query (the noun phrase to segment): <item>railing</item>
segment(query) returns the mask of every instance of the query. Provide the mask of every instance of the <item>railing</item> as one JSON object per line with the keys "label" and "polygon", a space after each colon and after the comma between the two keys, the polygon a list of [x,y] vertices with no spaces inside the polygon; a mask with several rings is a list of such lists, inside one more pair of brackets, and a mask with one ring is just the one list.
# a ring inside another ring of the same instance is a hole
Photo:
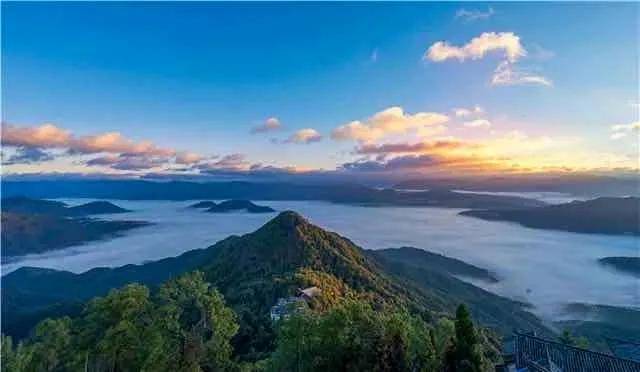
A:
{"label": "railing", "polygon": [[516,332],[515,348],[516,368],[527,368],[532,371],[592,372],[640,372],[640,363],[634,361],[571,346],[547,340],[527,334]]}

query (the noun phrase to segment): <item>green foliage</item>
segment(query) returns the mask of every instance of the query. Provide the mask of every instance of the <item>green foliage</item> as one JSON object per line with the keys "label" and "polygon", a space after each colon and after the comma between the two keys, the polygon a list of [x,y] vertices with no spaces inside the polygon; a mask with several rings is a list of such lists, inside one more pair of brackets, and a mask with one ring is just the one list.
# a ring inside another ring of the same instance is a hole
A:
{"label": "green foliage", "polygon": [[574,337],[568,329],[564,329],[562,333],[558,338],[559,342],[560,342],[566,345],[583,348],[589,348],[589,342],[587,338],[583,337]]}
{"label": "green foliage", "polygon": [[71,370],[110,371],[221,371],[233,369],[231,339],[238,330],[235,314],[225,304],[222,296],[205,281],[201,272],[186,274],[163,285],[153,297],[145,286],[132,284],[110,292],[107,296],[91,300],[82,316],[73,320],[67,317],[58,319],[46,319],[37,326],[33,335],[26,343],[13,347],[11,339],[3,336],[2,343],[2,360],[7,371],[66,371]]}
{"label": "green foliage", "polygon": [[445,357],[446,361],[446,369],[451,371],[472,372],[478,372],[486,370],[490,368],[483,355],[481,340],[472,322],[470,313],[465,305],[462,304],[457,307],[455,323],[455,341],[450,345]]}
{"label": "green foliage", "polygon": [[276,371],[402,371],[406,370],[419,371],[433,371],[437,364],[437,356],[429,334],[430,327],[420,319],[402,311],[375,311],[371,305],[363,301],[348,300],[323,314],[306,313],[294,316],[282,322],[278,335],[277,346],[270,361],[269,370]]}

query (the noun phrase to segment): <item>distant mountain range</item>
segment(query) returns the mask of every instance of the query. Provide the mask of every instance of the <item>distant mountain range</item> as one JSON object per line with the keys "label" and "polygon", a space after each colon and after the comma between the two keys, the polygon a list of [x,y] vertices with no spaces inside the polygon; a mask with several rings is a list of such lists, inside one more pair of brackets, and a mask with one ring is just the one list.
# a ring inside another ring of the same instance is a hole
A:
{"label": "distant mountain range", "polygon": [[463,212],[459,214],[494,221],[507,221],[516,222],[524,226],[534,228],[560,230],[582,233],[621,234],[640,235],[640,198],[634,197],[617,198],[609,197],[604,197],[586,201],[575,201],[570,203],[534,208],[503,210],[492,209],[488,210],[472,210]]}
{"label": "distant mountain range", "polygon": [[490,272],[463,262],[413,248],[392,249],[377,251],[365,251],[339,235],[319,228],[294,212],[283,212],[256,231],[242,236],[231,236],[208,248],[190,251],[179,256],[139,265],[132,265],[111,269],[103,268],[93,269],[81,274],[38,268],[21,268],[3,277],[2,326],[5,333],[21,336],[37,321],[51,314],[59,315],[79,310],[82,303],[95,296],[103,295],[112,289],[133,281],[154,286],[187,271],[202,270],[208,280],[221,291],[227,301],[239,315],[241,327],[238,344],[247,346],[245,352],[265,350],[273,336],[269,318],[269,308],[280,298],[295,294],[298,288],[318,286],[326,296],[320,298],[319,306],[328,306],[347,297],[364,298],[378,306],[403,305],[413,312],[433,316],[451,313],[459,303],[467,303],[476,319],[503,334],[509,334],[513,328],[536,330],[540,335],[551,333],[535,316],[528,312],[526,305],[493,294],[460,280],[457,276],[470,277],[490,283],[498,280]]}
{"label": "distant mountain range", "polygon": [[206,209],[206,212],[215,213],[223,213],[237,211],[244,211],[248,213],[267,213],[276,212],[273,208],[266,206],[262,206],[255,204],[248,200],[239,200],[235,199],[233,200],[229,200],[218,203],[211,201],[201,201],[190,206],[190,208]]}
{"label": "distant mountain range", "polygon": [[339,203],[378,206],[430,206],[474,209],[479,208],[492,209],[536,207],[546,205],[541,201],[519,197],[496,195],[485,195],[455,192],[442,189],[436,189],[420,192],[404,192],[391,189],[377,189],[355,184],[317,185],[282,183],[218,182],[201,183],[191,182],[163,182],[120,180],[81,181],[3,181],[1,184],[3,196],[24,196],[34,198],[60,198],[64,197],[139,200],[193,200],[222,199],[257,200],[319,200]]}
{"label": "distant mountain range", "polygon": [[69,207],[63,202],[33,199],[20,197],[2,199],[2,228],[1,232],[2,252],[2,263],[14,257],[60,249],[90,241],[107,238],[127,230],[148,225],[149,223],[142,221],[106,221],[86,217],[92,215],[119,213],[125,213],[129,211],[106,201],[91,202],[77,206]]}

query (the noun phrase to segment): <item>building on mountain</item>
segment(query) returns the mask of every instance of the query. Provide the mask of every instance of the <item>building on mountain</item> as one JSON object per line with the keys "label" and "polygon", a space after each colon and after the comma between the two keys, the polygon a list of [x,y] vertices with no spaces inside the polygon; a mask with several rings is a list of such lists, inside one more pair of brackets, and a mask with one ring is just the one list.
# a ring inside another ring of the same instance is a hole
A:
{"label": "building on mountain", "polygon": [[270,317],[272,321],[277,321],[288,318],[291,315],[304,310],[308,307],[308,302],[321,293],[320,288],[314,286],[304,289],[298,289],[298,296],[293,296],[285,298],[279,298],[276,304],[270,309]]}

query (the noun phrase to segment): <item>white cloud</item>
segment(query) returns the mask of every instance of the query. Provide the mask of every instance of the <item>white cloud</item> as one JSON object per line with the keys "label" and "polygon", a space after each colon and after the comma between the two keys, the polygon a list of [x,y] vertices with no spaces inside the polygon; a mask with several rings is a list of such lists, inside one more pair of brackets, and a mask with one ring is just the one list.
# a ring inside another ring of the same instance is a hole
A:
{"label": "white cloud", "polygon": [[473,116],[478,116],[484,114],[484,110],[481,106],[477,105],[476,105],[472,108],[455,108],[453,111],[456,117],[461,118],[463,118]]}
{"label": "white cloud", "polygon": [[637,121],[626,124],[619,124],[611,126],[612,135],[609,137],[614,140],[619,139],[626,137],[629,134],[633,132],[640,132],[640,121]]}
{"label": "white cloud", "polygon": [[365,142],[372,141],[383,137],[389,134],[402,134],[411,131],[416,131],[421,128],[440,125],[449,121],[449,117],[443,114],[431,112],[420,112],[413,114],[405,113],[402,107],[395,106],[386,109],[375,114],[364,122],[356,120],[338,127],[332,132],[332,138],[336,140],[355,140]]}
{"label": "white cloud", "polygon": [[523,71],[518,68],[515,63],[508,61],[503,61],[497,67],[492,77],[491,84],[495,86],[504,85],[535,85],[552,86],[553,84],[551,80],[542,76]]}
{"label": "white cloud", "polygon": [[322,137],[320,133],[314,129],[310,128],[306,128],[297,131],[292,135],[285,141],[286,143],[307,144],[320,141]]}
{"label": "white cloud", "polygon": [[261,124],[252,128],[250,132],[254,134],[259,133],[263,133],[276,131],[281,129],[282,127],[281,123],[279,119],[275,117],[271,117],[267,119]]}
{"label": "white cloud", "polygon": [[519,36],[512,32],[486,32],[474,38],[466,44],[461,46],[454,46],[445,41],[439,41],[430,46],[423,58],[435,62],[443,62],[450,59],[456,59],[461,62],[480,59],[489,53],[494,52],[501,52],[504,59],[496,68],[491,80],[491,84],[495,86],[514,85],[534,85],[553,86],[552,81],[545,77],[521,70],[515,64],[522,58],[527,56],[527,51],[522,44]]}
{"label": "white cloud", "polygon": [[466,127],[473,128],[480,128],[487,129],[491,127],[491,123],[489,120],[485,119],[478,119],[470,121],[469,121],[462,124]]}
{"label": "white cloud", "polygon": [[488,7],[487,11],[475,10],[467,10],[463,8],[457,11],[455,17],[456,19],[460,18],[468,22],[473,21],[480,20],[484,20],[488,19],[496,13],[492,7]]}
{"label": "white cloud", "polygon": [[505,57],[510,61],[515,61],[521,57],[526,56],[526,51],[520,43],[520,37],[511,32],[486,32],[474,38],[468,43],[459,47],[450,45],[447,41],[439,41],[433,44],[428,50],[424,57],[434,62],[442,62],[451,59],[457,59],[462,62],[468,59],[474,60],[483,58],[487,53],[497,51],[503,52]]}

